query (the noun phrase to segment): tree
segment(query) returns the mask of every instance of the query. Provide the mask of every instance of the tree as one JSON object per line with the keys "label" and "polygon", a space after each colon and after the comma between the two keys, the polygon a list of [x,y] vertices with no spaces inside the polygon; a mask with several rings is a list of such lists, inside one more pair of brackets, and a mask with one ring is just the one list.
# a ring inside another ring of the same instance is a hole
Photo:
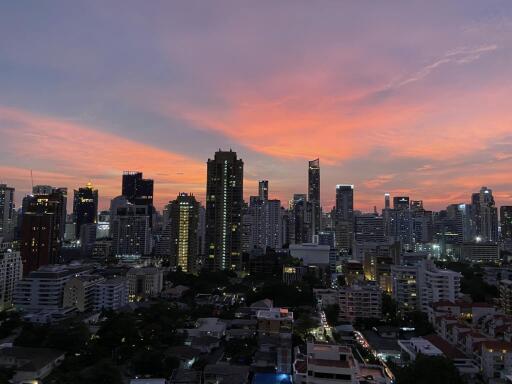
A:
{"label": "tree", "polygon": [[167,377],[171,375],[172,370],[179,367],[179,360],[172,357],[163,358],[162,353],[155,350],[142,350],[134,356],[131,362],[131,367],[135,375],[149,375],[155,377]]}
{"label": "tree", "polygon": [[324,310],[326,318],[327,321],[330,326],[334,326],[338,324],[338,320],[340,308],[338,304],[334,304],[326,306],[325,310]]}
{"label": "tree", "polygon": [[444,357],[439,356],[429,357],[419,354],[414,362],[399,370],[396,379],[396,384],[464,384],[453,362]]}
{"label": "tree", "polygon": [[311,331],[319,326],[319,322],[317,318],[313,317],[310,313],[304,313],[296,320],[294,327],[295,332],[304,340],[311,332]]}
{"label": "tree", "polygon": [[382,310],[383,318],[390,324],[397,325],[398,303],[388,294],[383,292],[382,297]]}

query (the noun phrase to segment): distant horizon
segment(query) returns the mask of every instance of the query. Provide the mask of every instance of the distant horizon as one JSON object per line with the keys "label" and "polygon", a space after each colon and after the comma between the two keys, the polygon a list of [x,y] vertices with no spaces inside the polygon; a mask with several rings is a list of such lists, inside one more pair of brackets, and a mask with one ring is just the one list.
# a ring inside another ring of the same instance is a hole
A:
{"label": "distant horizon", "polygon": [[[89,180],[79,185],[73,186],[60,185],[50,182],[48,183],[38,182],[34,174],[34,186],[41,185],[48,185],[54,187],[61,187],[69,189],[67,202],[68,214],[71,207],[72,209],[73,191],[86,186],[90,182],[94,189],[98,189],[99,200],[98,211],[108,210],[112,199],[121,195],[122,176],[123,172],[142,172],[144,177],[155,181],[154,188],[154,205],[157,210],[161,212],[165,205],[176,198],[179,193],[186,193],[194,195],[199,202],[204,206],[204,200],[205,192],[197,194],[189,191],[180,191],[173,195],[167,200],[161,196],[157,200],[158,190],[158,182],[153,178],[142,170],[123,170],[119,175],[119,194],[111,196],[102,196],[101,190],[94,182],[94,180]],[[496,201],[496,192],[492,187],[483,185],[469,192],[466,200],[460,201],[447,202],[438,208],[429,206],[427,200],[417,196],[412,196],[397,190],[396,193],[386,191],[382,193],[382,198],[380,203],[370,207],[362,208],[358,206],[357,195],[357,185],[347,183],[337,185],[352,185],[354,189],[354,210],[364,213],[372,213],[375,206],[380,213],[384,207],[384,194],[389,193],[392,201],[393,197],[398,196],[409,196],[410,200],[422,200],[426,210],[438,211],[445,209],[448,205],[455,204],[471,204],[471,194],[478,192],[483,186],[491,189]],[[284,199],[275,196],[272,191],[272,180],[268,180],[269,184],[269,199],[275,199],[280,200],[283,207],[287,208],[289,201],[293,198],[293,194],[303,194],[307,196],[307,161],[306,166],[305,186],[304,191],[293,192],[290,196]],[[32,192],[32,186],[30,176],[30,170],[28,170],[28,181],[30,185],[26,193],[20,195],[18,189],[13,185],[7,184],[9,187],[15,187],[15,200],[17,208],[21,207],[21,202],[24,197]],[[258,196],[258,181],[267,179],[260,179],[255,181],[255,188],[248,191],[246,185],[246,179],[244,179],[244,201],[249,203],[249,196]],[[324,213],[330,211],[335,205],[335,198],[336,184],[332,189],[332,205],[326,206],[322,200],[322,208]],[[511,205],[511,204],[500,204],[497,200],[496,207]],[[206,191],[206,162],[205,165],[205,175],[204,188]],[[322,194],[325,187],[321,186]],[[6,184],[6,183],[0,180],[0,184]],[[237,151],[237,156],[240,157]]]}
{"label": "distant horizon", "polygon": [[155,204],[158,208],[181,192],[191,192],[204,202],[207,159],[219,148],[236,150],[245,163],[245,197],[256,194],[258,179],[270,180],[270,195],[286,203],[294,193],[307,193],[307,160],[321,158],[321,198],[324,209],[333,207],[335,184],[355,184],[355,208],[366,212],[382,206],[384,192],[423,201],[428,209],[439,210],[452,203],[468,202],[471,194],[485,185],[493,190],[497,205],[512,205],[512,3],[495,0],[437,1],[421,3],[329,2],[314,3],[297,1],[239,3],[228,1],[154,1],[144,4],[128,1],[54,1],[3,2],[0,6],[0,35],[8,37],[0,40],[0,180],[17,188],[16,201],[30,191],[30,168],[36,183],[77,188],[91,180],[100,190],[100,207],[105,208],[109,199],[120,194],[122,170],[136,168],[155,181]]}

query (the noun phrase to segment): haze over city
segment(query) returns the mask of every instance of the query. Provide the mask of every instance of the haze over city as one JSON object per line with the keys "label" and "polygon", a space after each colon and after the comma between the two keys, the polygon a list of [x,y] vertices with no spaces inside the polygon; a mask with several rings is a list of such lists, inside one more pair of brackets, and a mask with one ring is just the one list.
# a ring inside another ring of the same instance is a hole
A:
{"label": "haze over city", "polygon": [[492,188],[497,205],[512,204],[512,151],[512,110],[510,106],[512,83],[512,6],[508,1],[410,2],[324,2],[321,7],[311,2],[253,2],[241,7],[230,1],[149,2],[143,7],[132,1],[49,2],[3,2],[0,8],[0,182],[16,187],[18,204],[31,189],[30,169],[36,183],[76,188],[90,180],[100,192],[100,208],[105,208],[119,192],[123,170],[140,170],[155,181],[155,204],[159,210],[180,191],[191,192],[204,202],[207,160],[216,150],[232,148],[245,161],[244,197],[257,192],[257,180],[269,179],[272,197],[287,202],[294,193],[307,193],[307,161],[320,157],[322,169],[322,204],[326,209],[334,205],[336,183],[355,184],[355,208],[362,210],[382,209],[384,192],[423,200],[428,209],[440,209],[451,203],[468,202],[472,193],[484,186]]}

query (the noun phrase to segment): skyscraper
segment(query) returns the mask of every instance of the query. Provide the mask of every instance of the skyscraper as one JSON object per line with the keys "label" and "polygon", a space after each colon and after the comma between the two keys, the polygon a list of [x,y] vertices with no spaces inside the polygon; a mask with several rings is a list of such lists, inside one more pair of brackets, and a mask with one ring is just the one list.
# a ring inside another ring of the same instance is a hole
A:
{"label": "skyscraper", "polygon": [[193,195],[185,193],[180,193],[174,201],[170,202],[168,207],[171,224],[171,266],[180,268],[185,272],[190,272],[194,270],[196,258],[198,254],[198,235],[199,213],[199,204]]}
{"label": "skyscraper", "polygon": [[31,195],[25,200],[26,208],[23,217],[21,232],[21,242],[20,247],[24,270],[24,274],[37,269],[41,266],[59,262],[61,243],[64,235],[65,219],[65,206],[67,191],[65,188],[52,188],[48,189],[35,187],[33,190],[44,193]]}
{"label": "skyscraper", "polygon": [[124,171],[122,178],[122,195],[126,197],[129,202],[135,205],[143,205],[147,206],[150,219],[150,227],[152,223],[152,215],[154,210],[153,203],[154,181],[151,179],[143,179],[143,173],[138,171]]}
{"label": "skyscraper", "polygon": [[501,206],[500,209],[500,216],[501,234],[501,238],[504,240],[512,240],[512,206]]}
{"label": "skyscraper", "polygon": [[320,192],[320,164],[318,158],[309,162],[308,173],[308,199],[312,206],[312,218],[311,222],[312,226],[312,234],[315,235],[320,231],[321,215]]}
{"label": "skyscraper", "polygon": [[77,239],[80,237],[80,231],[83,224],[93,224],[97,222],[98,196],[98,190],[93,189],[92,183],[87,183],[86,187],[79,188],[78,190],[74,190],[73,207],[73,212],[75,224],[75,235]]}
{"label": "skyscraper", "polygon": [[259,182],[259,187],[258,194],[260,199],[264,201],[268,200],[268,190],[269,186],[268,184],[268,180],[262,180],[260,181]]}
{"label": "skyscraper", "polygon": [[151,244],[148,205],[137,205],[127,202],[124,205],[120,204],[117,206],[116,210],[111,219],[112,244],[115,255],[148,255],[151,251]]}
{"label": "skyscraper", "polygon": [[14,193],[15,189],[13,187],[9,187],[5,184],[0,184],[0,238],[2,238],[6,241],[12,241],[14,234],[14,224],[15,220],[14,213]]}
{"label": "skyscraper", "polygon": [[337,184],[336,187],[336,211],[337,219],[352,222],[354,217],[353,213],[354,193],[354,186],[347,184]]}
{"label": "skyscraper", "polygon": [[259,196],[251,196],[249,206],[244,214],[243,220],[244,228],[244,251],[248,252],[255,247],[265,250],[267,248],[277,249],[282,247],[282,213],[280,200],[273,199],[271,200],[268,199],[268,181],[264,181],[259,183]]}
{"label": "skyscraper", "polygon": [[478,193],[474,193],[472,196],[472,212],[476,227],[476,236],[479,241],[492,242],[498,242],[498,215],[497,210],[491,189],[483,186]]}
{"label": "skyscraper", "polygon": [[206,244],[209,267],[216,270],[233,269],[241,269],[241,228],[243,197],[243,160],[237,158],[236,152],[219,150],[215,154],[214,159],[209,159],[207,163],[206,217]]}

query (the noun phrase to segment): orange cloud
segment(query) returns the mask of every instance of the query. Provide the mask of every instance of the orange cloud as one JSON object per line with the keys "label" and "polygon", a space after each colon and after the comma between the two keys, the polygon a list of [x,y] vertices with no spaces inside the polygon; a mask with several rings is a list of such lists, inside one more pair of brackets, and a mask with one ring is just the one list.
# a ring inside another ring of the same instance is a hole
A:
{"label": "orange cloud", "polygon": [[179,154],[173,153],[98,130],[81,124],[38,115],[17,109],[0,107],[0,124],[2,135],[4,159],[12,159],[12,163],[0,168],[2,181],[19,186],[19,191],[28,193],[30,189],[29,169],[34,169],[34,182],[40,184],[50,184],[75,188],[91,180],[100,191],[103,207],[108,206],[108,200],[120,194],[121,184],[121,174],[123,170],[142,170],[146,177],[155,179],[155,197],[157,206],[161,206],[175,197],[178,192],[190,192],[202,199],[204,195],[206,176],[206,167],[204,163]]}

